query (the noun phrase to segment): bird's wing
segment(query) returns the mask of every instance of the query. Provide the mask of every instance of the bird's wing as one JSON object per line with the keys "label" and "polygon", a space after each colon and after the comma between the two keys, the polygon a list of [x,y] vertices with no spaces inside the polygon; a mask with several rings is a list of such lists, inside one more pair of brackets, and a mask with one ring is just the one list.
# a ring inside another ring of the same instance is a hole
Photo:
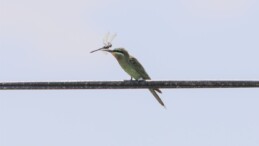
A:
{"label": "bird's wing", "polygon": [[[131,56],[129,59],[129,60],[132,65],[132,67],[136,68],[135,69],[141,76],[144,80],[148,80],[151,79],[147,73],[146,72],[144,68],[139,62],[137,59]],[[160,89],[156,88],[154,89],[152,89],[160,93],[162,93],[162,91]]]}
{"label": "bird's wing", "polygon": [[147,79],[151,79],[147,73],[146,72],[144,68],[139,62],[137,59],[131,56],[129,59],[129,61],[132,65],[132,67],[134,67],[136,71],[140,74],[142,78],[146,80]]}

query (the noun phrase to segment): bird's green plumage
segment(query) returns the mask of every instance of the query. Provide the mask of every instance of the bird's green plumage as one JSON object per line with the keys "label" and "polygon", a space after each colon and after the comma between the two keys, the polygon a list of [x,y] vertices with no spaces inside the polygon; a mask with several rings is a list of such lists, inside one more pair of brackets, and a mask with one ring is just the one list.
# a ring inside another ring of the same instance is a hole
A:
{"label": "bird's green plumage", "polygon": [[[144,68],[139,62],[137,59],[132,56],[130,56],[128,52],[123,48],[117,48],[111,51],[110,51],[117,60],[118,62],[125,72],[126,72],[132,77],[137,80],[141,79],[146,80],[147,80],[151,79],[147,73],[146,72]],[[164,104],[162,100],[160,98],[156,92],[156,91],[160,93],[162,92],[158,89],[149,89],[150,91],[155,97],[162,106],[164,106]]]}

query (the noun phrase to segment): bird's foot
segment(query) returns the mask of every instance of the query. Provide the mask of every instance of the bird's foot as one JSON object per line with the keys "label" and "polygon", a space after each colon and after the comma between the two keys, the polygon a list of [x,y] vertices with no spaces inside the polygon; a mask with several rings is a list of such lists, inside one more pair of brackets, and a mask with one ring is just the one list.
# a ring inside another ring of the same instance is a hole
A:
{"label": "bird's foot", "polygon": [[139,82],[142,82],[146,80],[142,78],[137,79],[133,79],[132,76],[130,80],[125,80],[123,81],[133,82],[137,82],[135,81]]}
{"label": "bird's foot", "polygon": [[145,79],[141,78],[136,81],[141,82],[145,81]]}
{"label": "bird's foot", "polygon": [[125,80],[123,81],[129,82],[134,81],[132,77],[131,76],[130,80]]}

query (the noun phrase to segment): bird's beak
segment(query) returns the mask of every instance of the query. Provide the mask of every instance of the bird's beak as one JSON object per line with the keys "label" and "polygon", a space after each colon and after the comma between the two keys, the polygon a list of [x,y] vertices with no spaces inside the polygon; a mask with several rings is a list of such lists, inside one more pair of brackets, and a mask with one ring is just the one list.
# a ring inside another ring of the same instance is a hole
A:
{"label": "bird's beak", "polygon": [[105,51],[111,53],[113,52],[113,50],[107,49],[102,49],[102,51]]}

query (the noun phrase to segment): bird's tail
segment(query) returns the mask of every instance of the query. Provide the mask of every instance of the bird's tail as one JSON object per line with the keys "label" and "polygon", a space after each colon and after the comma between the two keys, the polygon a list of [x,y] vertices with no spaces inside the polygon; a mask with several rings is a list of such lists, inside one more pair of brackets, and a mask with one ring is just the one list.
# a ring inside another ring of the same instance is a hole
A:
{"label": "bird's tail", "polygon": [[[163,102],[159,96],[156,92],[155,90],[157,89],[149,89],[149,90],[160,104],[165,107],[165,106]],[[158,90],[161,92],[159,89]]]}

